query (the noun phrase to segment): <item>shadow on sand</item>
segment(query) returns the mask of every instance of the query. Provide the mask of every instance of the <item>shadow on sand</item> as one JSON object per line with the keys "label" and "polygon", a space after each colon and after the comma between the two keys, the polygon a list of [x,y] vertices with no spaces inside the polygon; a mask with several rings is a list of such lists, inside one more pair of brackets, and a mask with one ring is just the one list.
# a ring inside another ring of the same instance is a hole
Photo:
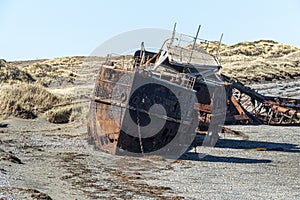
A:
{"label": "shadow on sand", "polygon": [[[249,151],[275,151],[295,153],[300,153],[300,148],[296,144],[284,143],[266,142],[246,140],[242,140],[226,139],[220,138],[214,148],[222,148],[241,149]],[[273,161],[266,159],[258,159],[246,158],[227,156],[229,157],[222,156],[218,156],[206,155],[201,153],[191,152],[187,152],[179,159],[186,160],[200,161],[213,162],[217,162],[240,163],[246,163],[250,164],[261,163],[269,163]],[[201,135],[197,135],[197,137],[194,142],[194,146],[201,146],[205,136]]]}
{"label": "shadow on sand", "polygon": [[285,152],[300,153],[300,149],[296,144],[286,143],[265,142],[258,141],[244,140],[224,139],[219,139],[215,147],[222,148],[240,149],[251,150],[270,151],[280,151]]}
{"label": "shadow on sand", "polygon": [[261,163],[270,163],[271,161],[272,160],[262,159],[255,159],[236,157],[228,157],[218,156],[206,155],[199,153],[195,153],[189,152],[187,153],[186,153],[179,159],[184,160],[202,161],[209,162],[217,162],[236,163],[252,164]]}

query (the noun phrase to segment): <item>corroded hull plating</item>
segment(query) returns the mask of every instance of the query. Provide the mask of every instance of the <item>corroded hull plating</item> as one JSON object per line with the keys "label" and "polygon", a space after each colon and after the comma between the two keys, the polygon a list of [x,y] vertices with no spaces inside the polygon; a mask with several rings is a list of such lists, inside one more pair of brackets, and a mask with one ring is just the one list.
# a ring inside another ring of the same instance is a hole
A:
{"label": "corroded hull plating", "polygon": [[196,98],[194,90],[172,83],[148,74],[102,67],[97,80],[94,93],[94,97],[91,103],[88,124],[89,141],[95,144],[96,147],[111,154],[140,156],[141,155],[162,155],[168,157],[175,157],[185,152],[193,141],[198,123],[198,116],[197,112],[194,108]]}

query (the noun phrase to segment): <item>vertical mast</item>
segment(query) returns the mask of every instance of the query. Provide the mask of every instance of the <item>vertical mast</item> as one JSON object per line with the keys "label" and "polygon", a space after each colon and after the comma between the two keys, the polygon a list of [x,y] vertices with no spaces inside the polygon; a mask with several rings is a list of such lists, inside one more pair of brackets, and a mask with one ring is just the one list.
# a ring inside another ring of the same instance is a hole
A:
{"label": "vertical mast", "polygon": [[172,45],[173,42],[175,37],[176,29],[176,24],[178,23],[175,22],[173,29],[171,41],[169,45]]}
{"label": "vertical mast", "polygon": [[199,25],[198,28],[196,35],[194,39],[193,45],[191,51],[189,62],[191,61],[193,52],[194,49],[197,41],[198,35],[200,31],[201,27],[201,25]]}
{"label": "vertical mast", "polygon": [[220,56],[219,51],[222,40],[223,36],[223,33],[222,33],[220,38],[217,50],[216,54],[217,52],[216,58],[217,56],[217,61],[220,65]]}

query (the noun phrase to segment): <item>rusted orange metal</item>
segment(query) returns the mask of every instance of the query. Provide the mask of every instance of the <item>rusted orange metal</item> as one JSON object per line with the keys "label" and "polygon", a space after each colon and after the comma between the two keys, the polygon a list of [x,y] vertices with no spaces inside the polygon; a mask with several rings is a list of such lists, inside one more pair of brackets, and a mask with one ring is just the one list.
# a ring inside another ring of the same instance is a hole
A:
{"label": "rusted orange metal", "polygon": [[[148,52],[144,50],[138,51],[134,54],[132,66],[116,66],[114,62],[107,59],[106,63],[100,68],[97,78],[88,116],[88,127],[89,141],[98,148],[109,153],[121,155],[125,152],[133,152],[142,155],[149,152],[164,151],[166,155],[187,150],[196,130],[207,131],[212,123],[214,133],[218,134],[218,127],[224,124],[216,123],[213,119],[226,115],[225,124],[260,124],[285,125],[300,125],[300,100],[294,99],[265,96],[260,94],[239,82],[231,80],[227,77],[217,74],[220,68],[219,64],[214,57],[203,50],[198,51],[168,44],[169,51],[161,49],[158,53]],[[160,129],[156,131],[154,127],[150,127],[146,131],[142,129],[152,120],[158,120],[155,122],[165,121],[165,125]],[[167,113],[161,113],[159,109],[152,111],[151,107],[157,104],[162,105]],[[175,136],[179,142],[161,151],[164,146],[174,139]],[[225,88],[225,99],[218,99],[217,94],[223,90],[219,88]],[[133,85],[139,82],[149,81],[148,85],[139,88]],[[157,131],[156,135],[141,137],[142,133]],[[178,127],[183,127],[183,131],[177,136]],[[180,96],[184,100],[180,103],[176,98]],[[225,100],[226,111],[221,108]],[[135,125],[130,125],[129,118]],[[198,126],[194,126],[196,120]],[[196,100],[192,101],[193,95]],[[209,79],[204,78],[206,75]]]}
{"label": "rusted orange metal", "polygon": [[[297,116],[300,116],[300,100],[296,99],[276,97],[262,95],[258,93],[250,88],[245,86],[239,82],[230,80],[229,78],[224,76],[224,81],[231,83],[227,86],[231,89],[229,90],[234,90],[238,91],[238,95],[232,96],[233,102],[238,103],[244,111],[247,111],[247,115],[252,123],[262,123],[272,125],[300,125],[300,118]],[[235,102],[236,98],[238,100]]]}

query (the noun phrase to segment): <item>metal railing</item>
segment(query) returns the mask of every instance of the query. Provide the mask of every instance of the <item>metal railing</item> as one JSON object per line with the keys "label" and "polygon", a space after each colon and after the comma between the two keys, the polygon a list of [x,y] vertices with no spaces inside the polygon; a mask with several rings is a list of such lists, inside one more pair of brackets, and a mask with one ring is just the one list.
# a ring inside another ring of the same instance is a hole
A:
{"label": "metal railing", "polygon": [[196,77],[190,75],[185,73],[169,73],[162,71],[160,71],[159,78],[162,79],[166,80],[170,82],[181,86],[188,89],[193,89],[196,79]]}
{"label": "metal railing", "polygon": [[170,40],[171,42],[166,44],[166,46],[167,50],[172,57],[172,59],[176,62],[185,63],[198,64],[205,65],[218,66],[219,64],[217,57],[210,54],[206,51],[208,48],[211,41],[198,38],[184,34],[178,34],[177,37]]}

